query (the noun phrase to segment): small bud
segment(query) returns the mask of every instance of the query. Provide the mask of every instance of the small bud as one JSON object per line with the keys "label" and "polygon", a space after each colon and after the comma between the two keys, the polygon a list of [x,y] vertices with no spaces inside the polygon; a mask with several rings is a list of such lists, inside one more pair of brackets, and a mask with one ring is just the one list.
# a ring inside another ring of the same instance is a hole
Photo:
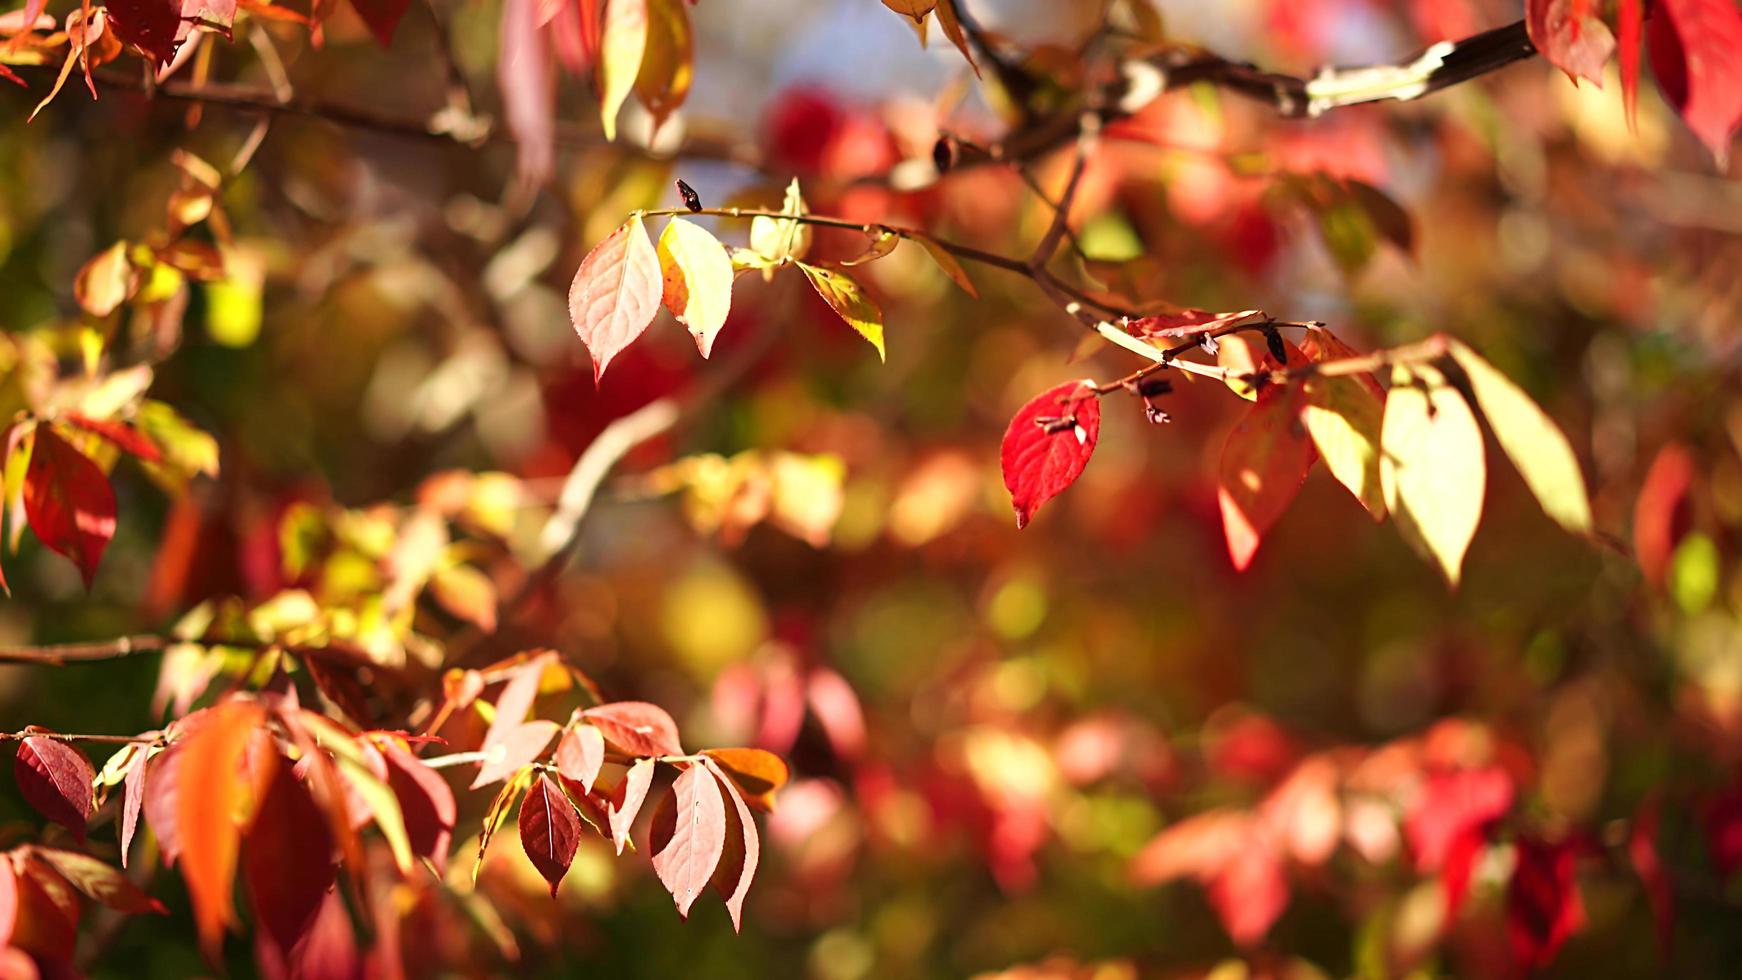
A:
{"label": "small bud", "polygon": [[[1075,416],[1059,418],[1052,418],[1044,420],[1037,419],[1037,422],[1043,422],[1046,434],[1054,435],[1073,430],[1078,428]],[[1086,438],[1086,434],[1079,435],[1079,442]]]}
{"label": "small bud", "polygon": [[703,208],[700,198],[696,191],[682,179],[677,179],[675,184],[685,207],[692,213],[701,212]]}
{"label": "small bud", "polygon": [[932,157],[935,169],[940,174],[948,172],[953,166],[956,160],[957,148],[955,140],[947,134],[941,134],[936,141],[932,149]]}
{"label": "small bud", "polygon": [[1163,395],[1170,394],[1173,390],[1172,382],[1168,378],[1153,377],[1142,380],[1137,387],[1136,392],[1140,397],[1151,398]]}
{"label": "small bud", "polygon": [[1263,332],[1269,353],[1276,360],[1283,365],[1288,363],[1287,349],[1278,329],[1273,326],[1265,326]]}
{"label": "small bud", "polygon": [[1219,352],[1219,344],[1213,334],[1205,333],[1200,336],[1200,345],[1206,354],[1214,356]]}

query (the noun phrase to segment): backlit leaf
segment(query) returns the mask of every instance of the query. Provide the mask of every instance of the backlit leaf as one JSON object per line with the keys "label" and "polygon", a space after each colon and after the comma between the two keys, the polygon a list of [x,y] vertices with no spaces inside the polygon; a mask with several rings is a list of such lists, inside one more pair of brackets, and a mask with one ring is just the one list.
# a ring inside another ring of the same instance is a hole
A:
{"label": "backlit leaf", "polygon": [[1236,569],[1247,569],[1262,539],[1293,500],[1318,455],[1301,419],[1305,398],[1299,385],[1269,385],[1260,391],[1253,406],[1229,434],[1221,455],[1218,497],[1230,557]]}
{"label": "backlit leaf", "polygon": [[538,759],[560,728],[556,723],[548,720],[534,720],[517,726],[493,742],[487,742],[483,750],[485,759],[470,787],[476,789],[501,779]]}
{"label": "backlit leaf", "polygon": [[603,22],[598,86],[602,127],[607,140],[615,140],[618,113],[633,89],[641,68],[648,44],[649,22],[647,0],[607,0]]}
{"label": "backlit leaf", "polygon": [[245,837],[242,867],[245,888],[257,927],[282,951],[287,954],[308,929],[337,873],[332,839],[327,822],[306,785],[289,765],[278,765],[274,771]]}
{"label": "backlit leaf", "polygon": [[888,255],[900,244],[901,236],[886,228],[878,228],[868,232],[868,238],[865,250],[853,258],[841,261],[839,264],[845,267],[849,267],[867,263]]}
{"label": "backlit leaf", "polygon": [[[803,258],[808,254],[812,239],[811,226],[802,222],[760,215],[752,218],[750,233],[750,251],[760,257],[766,278],[771,276],[773,268]],[[808,212],[798,181],[795,177],[786,188],[780,213],[795,216],[803,216]]]}
{"label": "backlit leaf", "polygon": [[446,868],[450,842],[457,818],[456,801],[452,790],[440,773],[396,744],[380,746],[387,773],[387,783],[398,801],[412,853],[428,860],[440,872]]}
{"label": "backlit leaf", "polygon": [[973,298],[978,298],[977,290],[957,258],[933,239],[921,234],[910,234],[910,238],[921,246],[948,277]]}
{"label": "backlit leaf", "polygon": [[38,427],[23,487],[23,503],[29,525],[46,547],[75,561],[88,589],[91,585],[101,558],[116,529],[116,507],[114,493],[103,470],[46,425]]}
{"label": "backlit leaf", "polygon": [[681,916],[686,918],[694,901],[709,884],[724,852],[727,827],[723,794],[712,771],[706,766],[692,764],[677,775],[668,798],[669,806],[662,805],[655,814],[651,834],[652,865],[661,882],[672,895]]}
{"label": "backlit leaf", "polygon": [[656,764],[653,759],[640,759],[629,767],[620,788],[621,800],[612,802],[608,810],[608,821],[612,839],[619,856],[628,841],[633,822],[645,800],[651,784]]}
{"label": "backlit leaf", "polygon": [[1712,151],[1722,169],[1727,162],[1732,137],[1742,121],[1742,12],[1733,0],[1664,0],[1654,5],[1646,26],[1653,69],[1664,97],[1677,110],[1694,134]]}
{"label": "backlit leaf", "polygon": [[881,360],[885,359],[882,312],[857,283],[843,271],[815,267],[802,262],[798,265],[816,291],[844,321],[875,347]]}
{"label": "backlit leaf", "polygon": [[1515,843],[1516,861],[1506,893],[1506,926],[1515,962],[1525,970],[1541,969],[1552,961],[1566,940],[1583,928],[1586,920],[1584,907],[1576,882],[1576,863],[1580,848],[1574,840],[1551,843],[1524,836]]}
{"label": "backlit leaf", "polygon": [[1485,457],[1480,429],[1467,403],[1436,369],[1424,366],[1397,366],[1386,400],[1381,435],[1381,481],[1387,506],[1405,539],[1425,556],[1435,561],[1450,584],[1457,585],[1463,558],[1480,520],[1485,488]]}
{"label": "backlit leaf", "polygon": [[1576,533],[1588,533],[1591,528],[1591,513],[1583,478],[1577,459],[1563,434],[1529,396],[1467,346],[1453,342],[1452,355],[1469,380],[1476,403],[1508,458],[1512,461],[1546,513],[1565,528]]}
{"label": "backlit leaf", "polygon": [[1073,483],[1084,470],[1097,444],[1100,421],[1100,407],[1098,397],[1074,397],[1087,392],[1083,382],[1067,382],[1041,393],[1020,409],[1008,426],[1001,444],[1001,466],[1004,483],[1011,496],[1019,530],[1028,524],[1036,510]]}
{"label": "backlit leaf", "polygon": [[161,903],[144,892],[120,870],[84,853],[34,845],[30,850],[33,857],[40,859],[84,895],[109,908],[128,914],[156,913],[164,914],[168,911]]}
{"label": "backlit leaf", "polygon": [[[1376,520],[1382,520],[1386,513],[1379,468],[1383,402],[1383,392],[1369,374],[1354,376],[1309,376],[1305,382],[1301,419],[1333,477],[1346,487]],[[1299,347],[1311,362],[1323,362],[1358,356],[1356,352],[1322,328],[1312,328]]]}
{"label": "backlit leaf", "polygon": [[74,295],[81,308],[94,317],[107,317],[138,290],[141,278],[140,272],[130,260],[131,245],[125,241],[119,241],[89,260],[81,269],[75,281]]}
{"label": "backlit leaf", "polygon": [[730,308],[734,268],[724,247],[709,231],[686,219],[674,216],[661,233],[657,247],[657,256],[663,279],[663,303],[690,332],[704,358],[710,355],[714,339],[725,322]]}
{"label": "backlit leaf", "polygon": [[683,0],[643,0],[647,5],[647,29],[644,52],[634,84],[634,92],[653,118],[657,130],[685,101],[693,79],[693,40],[688,11]]}
{"label": "backlit leaf", "polygon": [[598,727],[583,724],[569,728],[563,734],[556,751],[555,760],[559,771],[563,777],[579,785],[583,792],[590,792],[603,764],[605,753],[604,739]]}
{"label": "backlit leaf", "polygon": [[637,213],[592,250],[582,262],[568,292],[571,321],[593,360],[596,383],[614,357],[636,340],[652,322],[661,300],[662,282],[658,255],[644,233],[641,216]]}
{"label": "backlit leaf", "polygon": [[234,700],[220,703],[206,713],[204,722],[179,745],[176,776],[175,821],[183,876],[186,880],[201,943],[209,959],[216,961],[225,928],[234,920],[232,890],[239,849],[240,828],[253,801],[242,763],[251,735],[259,729],[264,719],[262,710],[253,702]]}
{"label": "backlit leaf", "polygon": [[1626,117],[1630,127],[1637,127],[1637,99],[1641,53],[1644,35],[1644,0],[1619,0],[1617,13],[1618,57],[1620,80]]}
{"label": "backlit leaf", "polygon": [[750,802],[766,812],[772,809],[774,795],[789,779],[789,769],[785,761],[773,753],[758,748],[725,748],[704,750],[704,755],[711,759],[716,768],[729,776]]}
{"label": "backlit leaf", "polygon": [[555,897],[560,883],[573,861],[580,838],[581,824],[575,809],[562,791],[546,776],[540,773],[521,802],[518,818],[519,836],[523,849],[534,866],[549,884],[551,897]]}
{"label": "backlit leaf", "polygon": [[945,36],[961,53],[967,61],[977,77],[983,77],[981,70],[974,57],[972,50],[957,14],[955,4],[960,0],[940,0],[935,9],[938,23]]}
{"label": "backlit leaf", "polygon": [[536,771],[531,766],[522,768],[506,781],[493,800],[482,822],[477,852],[472,873],[472,880],[476,882],[491,840],[521,796],[531,784]]}
{"label": "backlit leaf", "polygon": [[121,449],[143,460],[154,462],[162,460],[162,452],[150,439],[137,429],[120,421],[111,419],[102,420],[89,418],[76,413],[68,413],[62,418],[71,426],[98,434]]}
{"label": "backlit leaf", "polygon": [[537,23],[538,0],[506,0],[502,5],[496,71],[508,131],[516,138],[517,170],[520,181],[529,186],[540,186],[549,179],[554,169],[555,149],[555,73],[546,36]]}
{"label": "backlit leaf", "polygon": [[89,760],[77,749],[63,741],[43,736],[28,736],[20,742],[15,761],[15,778],[21,794],[30,805],[48,819],[68,828],[81,843],[85,840],[86,824],[94,810],[92,782],[96,774]]}

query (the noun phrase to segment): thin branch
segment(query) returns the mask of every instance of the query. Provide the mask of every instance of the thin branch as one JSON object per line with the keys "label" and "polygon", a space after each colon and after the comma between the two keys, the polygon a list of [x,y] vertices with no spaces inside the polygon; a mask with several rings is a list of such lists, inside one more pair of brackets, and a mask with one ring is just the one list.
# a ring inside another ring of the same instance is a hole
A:
{"label": "thin branch", "polygon": [[159,651],[168,646],[170,641],[161,635],[144,634],[117,638],[112,640],[49,645],[0,648],[0,663],[32,663],[58,665],[74,662],[86,662],[119,659],[138,654]]}
{"label": "thin branch", "polygon": [[66,742],[83,742],[105,744],[151,744],[161,740],[161,734],[137,735],[117,735],[66,733],[27,729],[16,732],[0,732],[0,742],[11,741],[22,741],[27,738],[42,738]]}

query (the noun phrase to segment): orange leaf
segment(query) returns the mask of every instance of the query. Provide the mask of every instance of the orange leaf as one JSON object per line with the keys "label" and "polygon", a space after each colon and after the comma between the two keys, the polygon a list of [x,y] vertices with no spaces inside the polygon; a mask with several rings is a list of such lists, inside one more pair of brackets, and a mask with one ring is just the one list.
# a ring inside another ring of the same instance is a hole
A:
{"label": "orange leaf", "polygon": [[1298,386],[1271,386],[1259,391],[1255,405],[1229,435],[1222,454],[1218,496],[1231,560],[1239,571],[1248,567],[1263,537],[1292,502],[1318,454],[1300,419],[1303,394]]}
{"label": "orange leaf", "polygon": [[259,706],[249,701],[227,701],[209,710],[205,721],[181,745],[177,776],[176,819],[183,875],[187,883],[200,939],[208,959],[215,962],[219,957],[223,932],[234,917],[232,893],[238,854],[240,829],[251,801],[251,787],[242,765],[251,734],[262,726],[265,715]]}

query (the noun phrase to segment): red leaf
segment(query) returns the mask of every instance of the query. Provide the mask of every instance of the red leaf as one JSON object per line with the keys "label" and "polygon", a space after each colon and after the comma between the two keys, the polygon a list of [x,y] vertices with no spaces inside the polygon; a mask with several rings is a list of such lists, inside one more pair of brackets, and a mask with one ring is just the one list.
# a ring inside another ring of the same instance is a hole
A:
{"label": "red leaf", "polygon": [[176,814],[178,809],[180,746],[172,745],[145,762],[146,774],[142,791],[142,809],[155,836],[166,866],[176,864],[181,852]]}
{"label": "red leaf", "polygon": [[734,806],[726,812],[729,824],[725,849],[711,883],[723,897],[736,932],[741,930],[742,910],[747,893],[758,868],[760,857],[760,838],[751,810],[739,789],[712,758],[704,758],[703,763],[715,776],[722,792],[728,796]]}
{"label": "red leaf", "polygon": [[352,7],[369,28],[378,43],[384,48],[390,48],[398,24],[408,8],[409,0],[351,0]]}
{"label": "red leaf", "polygon": [[603,736],[595,726],[582,725],[565,731],[556,751],[555,760],[562,776],[578,784],[583,793],[590,792],[604,761],[605,749]]}
{"label": "red leaf", "polygon": [[118,421],[93,419],[73,413],[69,413],[63,417],[68,424],[97,434],[113,443],[121,449],[145,461],[156,462],[163,458],[158,446],[137,429]]}
{"label": "red leaf", "polygon": [[1289,902],[1289,887],[1282,862],[1272,847],[1265,842],[1254,838],[1234,856],[1228,866],[1208,884],[1209,899],[1229,936],[1240,946],[1249,946],[1262,939]]}
{"label": "red leaf", "polygon": [[78,852],[38,846],[32,846],[31,854],[45,863],[81,893],[104,906],[128,914],[156,913],[167,914],[167,909],[159,902],[144,892],[121,871],[97,859]]}
{"label": "red leaf", "polygon": [[1657,843],[1661,824],[1661,799],[1653,794],[1643,802],[1635,814],[1627,845],[1629,859],[1642,884],[1653,914],[1660,952],[1667,962],[1670,953],[1674,928],[1674,900],[1671,885],[1660,856]]}
{"label": "red leaf", "polygon": [[386,765],[387,781],[400,805],[412,852],[431,861],[439,873],[445,871],[452,834],[457,821],[456,801],[452,789],[440,773],[397,745],[387,745],[381,749]]}
{"label": "red leaf", "polygon": [[41,860],[25,852],[16,856],[12,863],[16,876],[18,911],[12,931],[11,944],[37,958],[65,968],[63,975],[70,972],[82,904],[74,890]]}
{"label": "red leaf", "polygon": [[605,739],[628,754],[636,756],[662,756],[683,754],[676,724],[664,709],[646,702],[612,702],[582,711],[582,717],[597,726]]}
{"label": "red leaf", "polygon": [[574,327],[593,359],[596,384],[613,358],[635,341],[650,325],[658,309],[663,293],[663,279],[656,251],[644,232],[639,214],[618,228],[587,255],[576,273],[569,292],[569,310]]}
{"label": "red leaf", "polygon": [[651,832],[652,864],[661,882],[672,895],[680,915],[686,918],[694,901],[709,884],[724,852],[726,835],[726,819],[723,795],[711,770],[704,765],[692,765],[679,774],[666,801],[656,812]]}
{"label": "red leaf", "polygon": [[1584,908],[1575,881],[1576,861],[1580,848],[1575,842],[1548,843],[1531,838],[1521,838],[1515,843],[1516,863],[1507,891],[1506,925],[1515,959],[1520,965],[1529,969],[1541,968],[1551,962],[1565,940],[1581,929],[1585,922]]}
{"label": "red leaf", "polygon": [[175,826],[181,849],[182,874],[187,883],[200,940],[209,960],[217,961],[224,930],[234,917],[232,892],[238,854],[240,829],[238,819],[252,792],[243,770],[244,755],[252,734],[259,729],[265,717],[259,706],[249,701],[228,701],[208,710],[206,720],[181,743],[176,775]]}
{"label": "red leaf", "polygon": [[1604,67],[1615,47],[1615,38],[1600,19],[1600,5],[1594,0],[1528,0],[1526,7],[1526,27],[1532,41],[1545,58],[1571,76],[1586,78],[1601,87]]}
{"label": "red leaf", "polygon": [[28,736],[20,743],[15,762],[15,778],[23,796],[42,816],[71,830],[79,843],[85,840],[86,824],[93,811],[93,767],[83,754],[65,742],[41,736]]}
{"label": "red leaf", "polygon": [[1428,776],[1420,795],[1404,820],[1404,830],[1418,870],[1433,871],[1443,868],[1458,838],[1472,832],[1485,836],[1489,828],[1511,808],[1514,791],[1511,777],[1500,767],[1436,772]]}
{"label": "red leaf", "polygon": [[98,564],[116,528],[116,501],[106,475],[98,466],[45,425],[36,429],[35,443],[22,489],[25,511],[30,527],[47,547],[74,561],[79,567],[87,589],[91,586]]}
{"label": "red leaf", "polygon": [[115,34],[121,41],[132,45],[154,58],[158,67],[169,64],[187,33],[183,27],[181,3],[176,0],[106,0],[105,8]]}
{"label": "red leaf", "polygon": [[1221,457],[1218,497],[1230,556],[1236,569],[1247,569],[1265,533],[1275,524],[1295,497],[1318,453],[1300,418],[1303,390],[1297,385],[1269,385],[1259,392],[1254,406],[1229,435]]}
{"label": "red leaf", "polygon": [[1653,69],[1665,99],[1675,107],[1694,134],[1711,149],[1721,169],[1726,165],[1732,136],[1742,121],[1742,14],[1734,0],[1661,0],[1646,25]]}
{"label": "red leaf", "polygon": [[1688,495],[1697,474],[1694,458],[1687,448],[1679,444],[1668,444],[1658,452],[1646,474],[1635,505],[1633,519],[1633,539],[1636,559],[1647,582],[1660,588],[1666,579],[1674,552],[1689,523]]}
{"label": "red leaf", "polygon": [[1709,854],[1721,878],[1727,879],[1742,867],[1742,787],[1733,787],[1706,805],[1701,814]]}
{"label": "red leaf", "polygon": [[1637,126],[1637,98],[1641,47],[1643,34],[1644,0],[1618,0],[1618,54],[1620,78],[1626,116],[1631,129]]}
{"label": "red leaf", "polygon": [[356,931],[346,911],[344,901],[336,888],[327,893],[304,939],[291,954],[288,976],[316,980],[360,980],[365,977],[364,965],[356,945]]}
{"label": "red leaf", "polygon": [[283,956],[288,954],[308,930],[337,874],[333,843],[326,818],[290,765],[277,765],[247,833],[243,867],[246,889],[256,922]]}
{"label": "red leaf", "polygon": [[581,827],[579,816],[561,789],[542,773],[522,801],[518,817],[519,834],[523,849],[535,867],[549,884],[552,898],[556,896],[559,884],[573,861],[579,842]]}
{"label": "red leaf", "polygon": [[1094,451],[1100,426],[1100,404],[1094,396],[1067,401],[1086,389],[1083,382],[1068,382],[1043,392],[1020,409],[1007,428],[1001,447],[1001,465],[1004,482],[1011,495],[1019,529],[1025,527],[1042,505],[1072,484],[1082,473]]}
{"label": "red leaf", "polygon": [[1199,309],[1190,309],[1177,313],[1145,317],[1131,322],[1126,330],[1133,335],[1147,339],[1185,338],[1202,335],[1258,315],[1260,310],[1249,310],[1237,312],[1216,313]]}
{"label": "red leaf", "polygon": [[621,799],[611,803],[608,813],[608,822],[616,852],[620,855],[629,839],[630,830],[634,820],[644,802],[650,787],[656,763],[651,759],[642,759],[630,766],[620,787]]}
{"label": "red leaf", "polygon": [[19,909],[18,883],[10,860],[0,860],[0,947],[9,946]]}

